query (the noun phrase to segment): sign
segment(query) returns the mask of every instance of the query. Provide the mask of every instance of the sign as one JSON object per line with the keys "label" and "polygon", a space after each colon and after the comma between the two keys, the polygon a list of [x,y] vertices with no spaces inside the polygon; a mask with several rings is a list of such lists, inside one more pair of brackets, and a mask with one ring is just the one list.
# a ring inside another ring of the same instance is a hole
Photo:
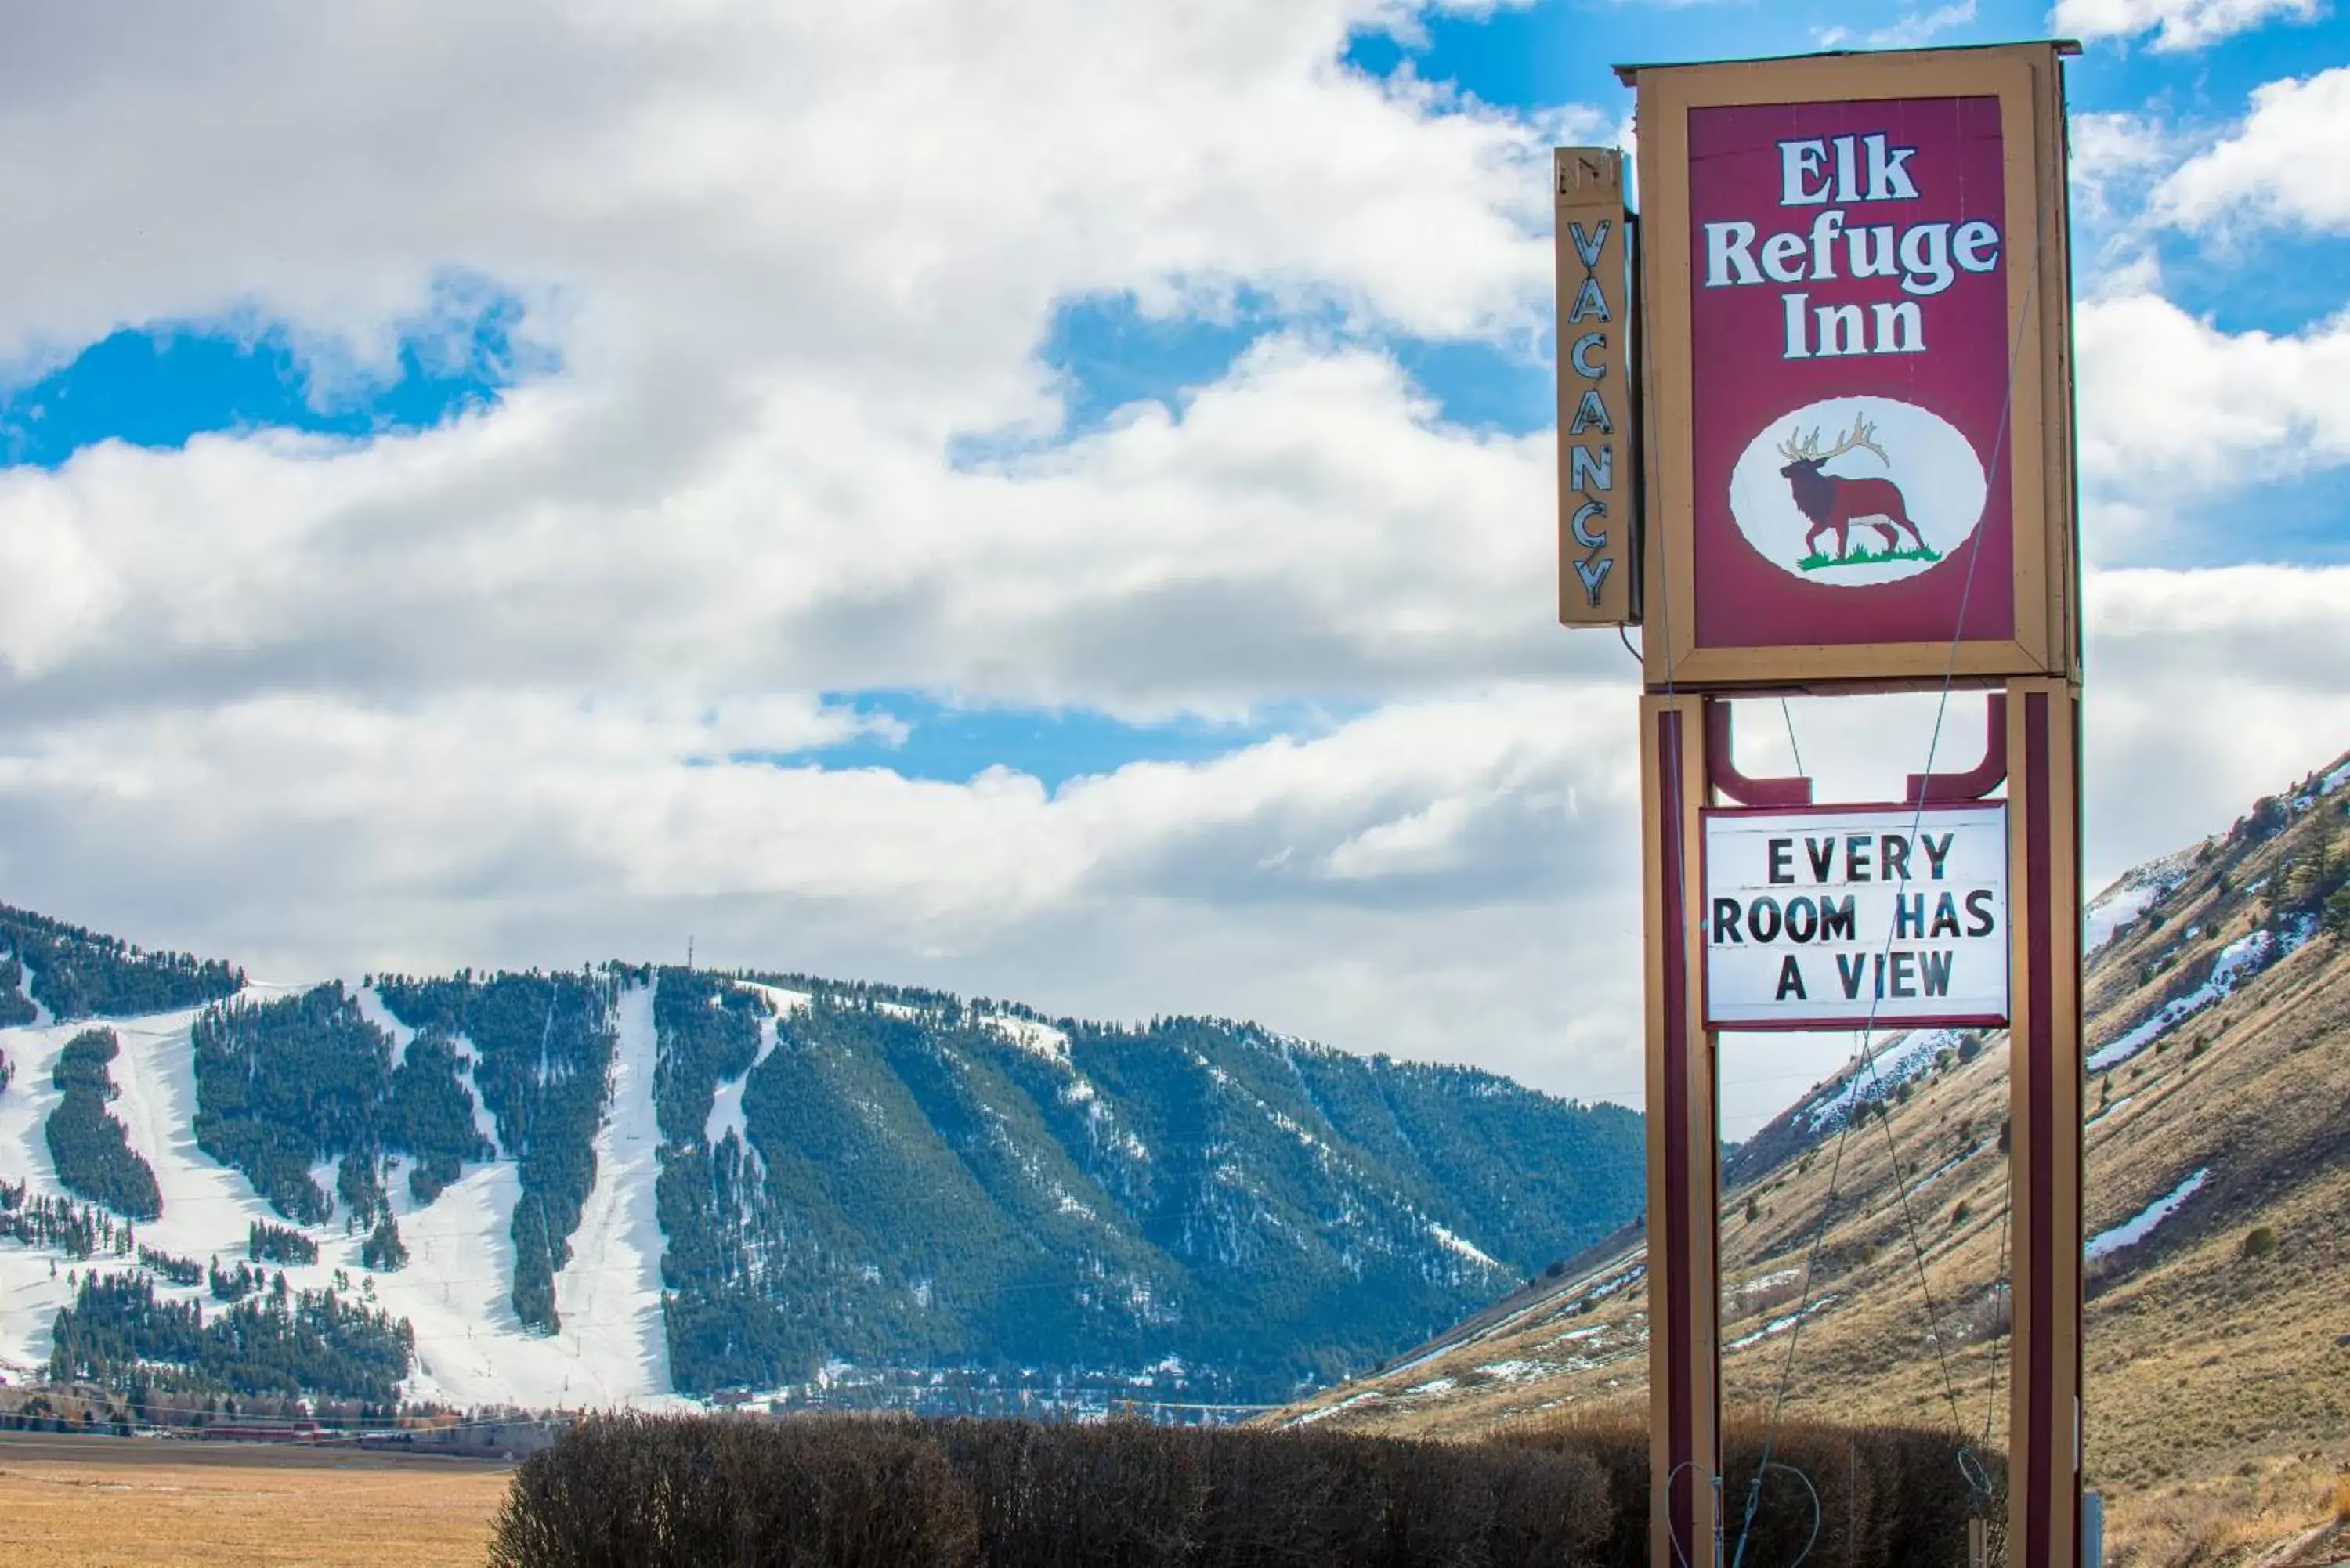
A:
{"label": "sign", "polygon": [[1569,626],[1637,625],[1639,616],[1638,539],[1634,528],[1637,481],[1630,421],[1634,394],[1630,346],[1632,337],[1622,152],[1611,148],[1555,149],[1559,513],[1559,618]]}
{"label": "sign", "polygon": [[1703,934],[1707,1027],[1755,1030],[1858,1027],[1884,1024],[1993,1027],[2007,1023],[2010,940],[2007,902],[2009,853],[2003,802],[1940,806],[1845,806],[1791,811],[1715,810],[1704,813]]}
{"label": "sign", "polygon": [[2054,56],[2034,47],[1638,70],[1648,412],[1655,441],[1649,555],[1648,680],[1684,690],[2074,672],[2069,335],[2058,86]]}

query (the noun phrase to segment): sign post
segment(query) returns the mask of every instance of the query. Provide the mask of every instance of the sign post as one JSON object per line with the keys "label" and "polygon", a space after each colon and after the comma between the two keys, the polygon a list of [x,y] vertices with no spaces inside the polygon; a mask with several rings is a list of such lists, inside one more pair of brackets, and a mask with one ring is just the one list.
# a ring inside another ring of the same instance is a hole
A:
{"label": "sign post", "polygon": [[[1621,297],[1622,173],[1610,150],[1562,149],[1555,162],[1559,225],[1560,618],[1568,625],[1643,626],[1644,926],[1647,947],[1652,1564],[1685,1568],[1721,1560],[1716,1030],[1943,1025],[2011,1028],[2014,1268],[2008,1551],[2016,1568],[2077,1568],[2079,1545],[2080,1247],[2079,635],[2062,58],[2072,46],[2049,44],[1618,68],[1638,95],[1638,295]],[[1906,802],[1817,808],[1807,779],[1747,779],[1730,757],[1731,696],[1982,691],[1991,711],[1981,764],[1911,775]],[[1628,368],[1639,375],[1638,400],[1610,400]],[[1638,556],[1618,555],[1637,517]]]}

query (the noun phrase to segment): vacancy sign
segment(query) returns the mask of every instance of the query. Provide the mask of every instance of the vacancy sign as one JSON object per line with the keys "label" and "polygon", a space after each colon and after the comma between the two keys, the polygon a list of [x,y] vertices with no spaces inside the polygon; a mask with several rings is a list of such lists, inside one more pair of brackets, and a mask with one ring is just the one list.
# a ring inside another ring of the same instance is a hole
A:
{"label": "vacancy sign", "polygon": [[1757,1030],[1858,1027],[1883,1024],[1991,1027],[2007,1023],[2009,1008],[2008,848],[2005,805],[1998,802],[1953,805],[1844,806],[1786,811],[1716,809],[1704,814],[1705,978],[1707,1025],[1717,1028]]}

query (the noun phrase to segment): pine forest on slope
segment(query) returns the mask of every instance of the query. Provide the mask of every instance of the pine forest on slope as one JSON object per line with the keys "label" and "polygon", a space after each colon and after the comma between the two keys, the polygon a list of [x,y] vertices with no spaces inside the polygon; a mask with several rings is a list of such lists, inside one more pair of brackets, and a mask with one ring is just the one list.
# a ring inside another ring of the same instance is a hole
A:
{"label": "pine forest on slope", "polygon": [[158,1389],[556,1406],[743,1391],[958,1385],[1201,1402],[1278,1398],[1368,1366],[1626,1222],[1640,1196],[1639,1118],[1617,1106],[1569,1104],[1483,1072],[1357,1057],[1230,1021],[1177,1017],[1130,1028],[1043,1018],[1018,1005],[806,977],[611,964],[574,973],[385,975],[296,989],[251,983],[233,966],[140,949],[44,917],[0,911],[0,1367]]}

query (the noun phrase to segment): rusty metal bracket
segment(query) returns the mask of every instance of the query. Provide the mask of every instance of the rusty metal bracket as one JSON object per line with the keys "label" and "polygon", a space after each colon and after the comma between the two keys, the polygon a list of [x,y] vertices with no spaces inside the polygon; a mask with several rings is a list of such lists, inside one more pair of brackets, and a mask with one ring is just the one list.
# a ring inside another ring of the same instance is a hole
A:
{"label": "rusty metal bracket", "polygon": [[1704,705],[1706,733],[1705,757],[1711,788],[1736,805],[1762,807],[1809,806],[1813,802],[1814,782],[1808,777],[1750,778],[1738,772],[1732,760],[1731,704],[1725,700],[1708,699]]}
{"label": "rusty metal bracket", "polygon": [[2008,699],[2004,692],[1991,693],[1987,701],[1987,729],[1984,760],[1970,771],[1908,775],[1906,800],[1908,804],[1944,804],[1981,800],[2006,780],[2008,770]]}

